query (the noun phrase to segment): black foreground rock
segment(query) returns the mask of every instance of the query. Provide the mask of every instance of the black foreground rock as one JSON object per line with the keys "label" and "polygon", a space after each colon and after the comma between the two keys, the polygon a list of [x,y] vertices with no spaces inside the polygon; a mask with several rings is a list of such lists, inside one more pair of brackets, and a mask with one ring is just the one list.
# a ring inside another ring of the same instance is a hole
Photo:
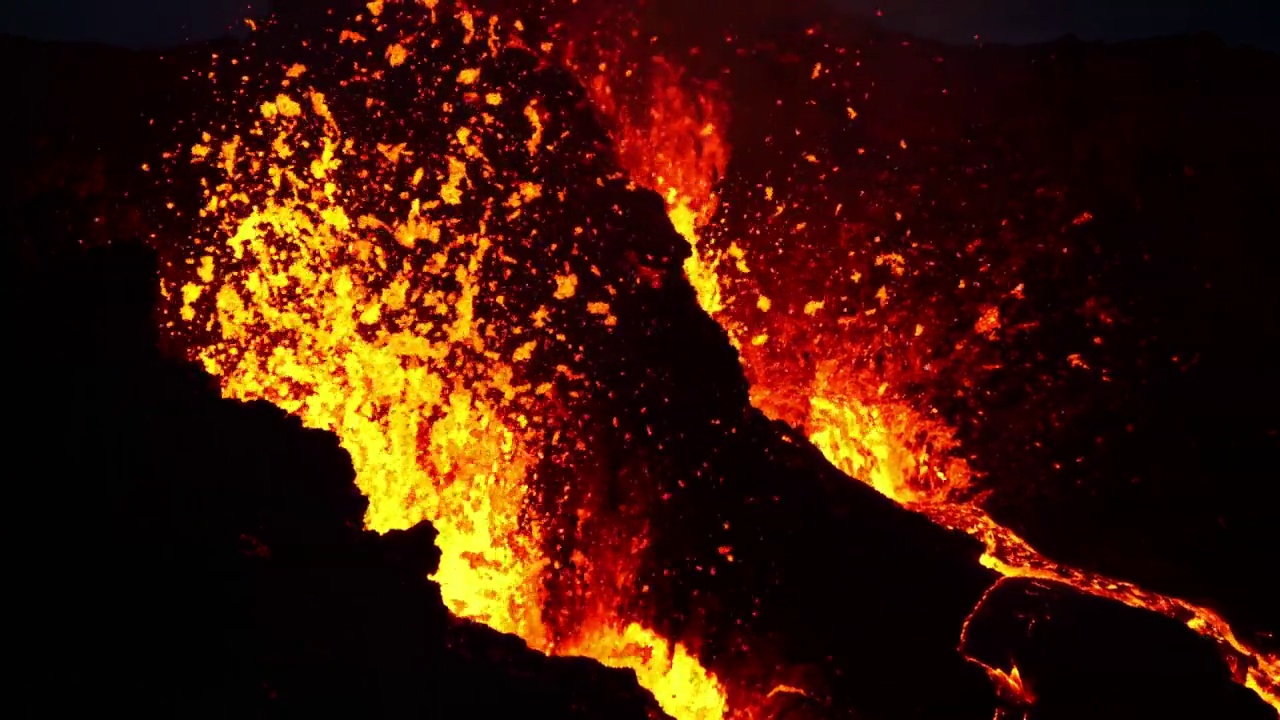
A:
{"label": "black foreground rock", "polygon": [[429,523],[380,537],[361,528],[366,502],[355,489],[350,461],[332,435],[308,429],[270,404],[222,400],[212,379],[191,367],[161,359],[155,346],[154,297],[158,282],[151,252],[128,244],[22,268],[12,337],[23,350],[16,359],[12,478],[15,549],[10,572],[11,652],[20,662],[15,677],[14,716],[49,717],[113,708],[143,717],[497,717],[531,714],[544,717],[647,718],[662,714],[629,674],[574,659],[549,659],[484,627],[451,619],[429,574],[440,558]]}
{"label": "black foreground rock", "polygon": [[967,648],[977,657],[999,668],[1016,663],[1023,683],[1036,700],[1030,716],[1046,720],[1067,720],[1071,718],[1124,718],[1152,716],[1274,718],[1276,714],[1234,679],[1211,642],[1186,632],[1171,619],[1077,593],[1060,585],[1018,579],[1006,581],[992,592],[969,626],[973,636],[979,639]]}

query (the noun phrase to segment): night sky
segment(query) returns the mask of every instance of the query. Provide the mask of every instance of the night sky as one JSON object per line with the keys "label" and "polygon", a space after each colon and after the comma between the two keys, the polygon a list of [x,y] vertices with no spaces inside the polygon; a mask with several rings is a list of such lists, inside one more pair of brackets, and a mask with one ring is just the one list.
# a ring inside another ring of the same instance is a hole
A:
{"label": "night sky", "polygon": [[[1086,40],[1118,40],[1210,30],[1232,43],[1246,43],[1280,51],[1280,0],[827,0],[834,5],[866,13],[882,10],[885,24],[917,35],[958,43],[971,43],[976,35],[988,42],[1026,43],[1048,40],[1072,33]],[[223,35],[248,13],[250,7],[263,7],[267,0],[4,0],[0,4],[0,32],[45,38],[91,40],[130,46],[162,46]]]}
{"label": "night sky", "polygon": [[828,0],[831,4],[865,13],[883,12],[883,23],[916,35],[957,43],[973,42],[975,35],[989,42],[1029,43],[1050,40],[1072,33],[1085,40],[1113,41],[1205,31],[1215,33],[1229,42],[1255,45],[1280,52],[1280,0]]}

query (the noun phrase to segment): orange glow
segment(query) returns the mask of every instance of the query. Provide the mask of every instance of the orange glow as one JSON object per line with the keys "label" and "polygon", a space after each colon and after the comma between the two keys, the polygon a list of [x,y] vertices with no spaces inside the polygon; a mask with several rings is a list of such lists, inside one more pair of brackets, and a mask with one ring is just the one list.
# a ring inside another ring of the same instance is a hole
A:
{"label": "orange glow", "polygon": [[[485,154],[486,143],[501,137],[505,150],[534,158],[543,153],[546,120],[535,101],[518,110],[511,126],[495,132],[503,88],[487,86],[483,63],[504,51],[493,23],[482,29],[468,12],[422,16],[407,29],[382,25],[400,2],[371,2],[362,27],[340,31],[338,42],[360,40],[376,70],[349,80],[372,98],[365,106],[373,118],[380,110],[379,81],[385,71],[412,72],[432,33],[465,33],[467,64],[450,76],[464,100],[474,93],[483,109],[439,139],[391,144],[336,121],[324,94],[308,88],[306,65],[284,66],[269,91],[238,89],[238,106],[257,110],[216,132],[212,126],[187,156],[206,174],[201,218],[207,236],[195,240],[195,255],[167,269],[165,297],[174,298],[175,333],[188,337],[192,356],[219,379],[226,397],[274,402],[312,427],[334,432],[351,456],[360,488],[370,501],[366,525],[379,533],[429,520],[437,529],[442,558],[435,578],[451,611],[520,637],[542,652],[590,656],[615,667],[632,669],[666,711],[681,720],[719,720],[727,711],[725,688],[687,645],[662,637],[626,613],[634,555],[592,568],[599,587],[578,589],[599,599],[598,610],[585,616],[549,618],[544,580],[549,564],[533,472],[555,441],[541,421],[556,395],[555,380],[529,370],[557,338],[546,305],[516,318],[502,313],[517,288],[503,286],[508,249],[531,240],[502,230],[494,215],[511,220],[547,201],[538,182],[511,169],[491,196],[477,190],[496,173]],[[580,303],[606,328],[616,322],[606,298],[585,296],[577,276],[566,268],[545,298],[550,303]],[[572,384],[572,371],[561,367],[558,379]]]}
{"label": "orange glow", "polygon": [[[732,238],[717,223],[717,182],[729,161],[729,145],[719,134],[731,123],[727,103],[714,86],[698,86],[672,60],[650,52],[633,57],[621,49],[608,50],[598,36],[589,61],[571,62],[613,135],[620,160],[635,179],[665,197],[672,224],[690,243],[692,254],[685,268],[703,309],[723,326],[740,355],[754,405],[770,417],[801,429],[835,467],[941,526],[970,534],[986,546],[980,564],[1007,578],[1023,577],[1067,584],[1083,592],[1162,614],[1215,641],[1240,682],[1280,711],[1280,657],[1256,651],[1237,639],[1227,623],[1211,610],[1144,590],[1134,584],[1066,567],[1043,556],[1015,533],[995,522],[966,492],[975,476],[951,427],[924,396],[908,389],[929,370],[915,351],[927,349],[927,326],[917,323],[899,338],[884,339],[886,328],[875,314],[893,303],[887,286],[878,287],[872,307],[839,318],[827,308],[825,259],[810,247],[790,241],[789,233],[804,230],[805,221],[786,227],[773,222],[803,201],[763,185],[761,195],[774,209],[771,217],[756,216],[744,233]],[[764,246],[769,257],[787,258],[770,269],[773,287],[786,288],[786,297],[766,296],[741,247]],[[973,340],[996,340],[1004,324],[998,306],[981,306],[971,323]],[[1002,694],[1029,703],[1033,697],[1015,667],[1008,671],[984,666]],[[895,277],[906,273],[903,256],[875,251],[872,237],[868,264]],[[846,271],[856,285],[864,279],[859,265],[851,262]],[[634,82],[644,76],[656,79],[649,89]],[[887,355],[895,362],[869,363],[876,354]],[[824,162],[811,152],[802,158],[811,165]],[[820,63],[811,72],[815,79],[825,72]],[[848,247],[850,259],[867,249]],[[1021,298],[1020,284],[1009,295]],[[859,114],[848,108],[849,121]]]}
{"label": "orange glow", "polygon": [[699,232],[716,213],[718,198],[714,188],[728,161],[728,148],[720,136],[728,115],[727,105],[711,86],[696,92],[685,91],[686,76],[679,67],[656,56],[626,88],[615,88],[611,81],[610,62],[593,62],[605,47],[579,47],[570,42],[567,62],[579,78],[601,116],[609,125],[619,158],[634,180],[662,196],[673,226],[694,248],[684,265],[687,277],[695,289],[700,305],[712,315],[722,309],[720,279],[716,270],[722,260],[721,251],[701,241]]}
{"label": "orange glow", "polygon": [[680,643],[673,644],[638,623],[629,623],[621,629],[601,627],[579,641],[557,648],[558,653],[591,657],[610,667],[631,669],[635,671],[641,685],[650,691],[666,713],[676,718],[694,720],[711,720],[725,717],[728,710],[726,698],[718,680],[704,669],[698,660]]}
{"label": "orange glow", "polygon": [[[548,267],[546,304],[514,319],[481,311],[507,304],[506,248],[547,239],[504,233],[499,222],[559,200],[533,177],[489,163],[485,140],[500,135],[532,163],[550,153],[560,130],[538,100],[519,101],[509,87],[490,87],[485,63],[505,50],[508,30],[421,0],[421,21],[400,30],[383,25],[404,0],[371,2],[362,26],[340,30],[336,40],[369,55],[345,88],[366,98],[370,116],[380,112],[383,73],[412,73],[425,59],[433,32],[462,33],[468,50],[439,80],[479,108],[470,118],[420,146],[361,137],[359,117],[336,120],[323,93],[307,89],[307,66],[290,62],[269,91],[246,91],[238,106],[255,109],[237,125],[215,125],[182,155],[207,172],[201,213],[205,232],[188,264],[169,267],[165,282],[177,333],[189,337],[192,355],[219,379],[228,397],[267,400],[338,436],[357,470],[357,482],[370,502],[367,525],[380,532],[428,520],[438,529],[442,560],[435,577],[452,612],[514,634],[542,652],[592,657],[609,666],[632,669],[666,712],[681,720],[709,720],[733,714],[724,684],[686,643],[663,637],[626,611],[633,558],[593,564],[595,609],[565,619],[549,612],[547,533],[532,475],[556,440],[543,421],[560,383],[574,380],[564,367],[552,379],[532,371],[555,340],[554,305],[576,303],[605,328],[616,322],[608,297],[589,294],[585,272]],[[932,372],[912,351],[936,340],[924,317],[896,335],[878,321],[895,300],[887,286],[869,284],[866,303],[845,311],[824,285],[799,270],[806,248],[789,241],[805,228],[785,187],[761,186],[762,212],[749,238],[717,225],[718,183],[729,164],[729,103],[714,84],[696,82],[678,63],[643,47],[636,61],[607,47],[569,42],[565,58],[612,134],[620,163],[637,184],[661,194],[673,225],[693,249],[684,269],[704,311],[721,323],[739,353],[756,408],[803,431],[834,466],[942,526],[968,533],[985,544],[982,564],[1006,577],[1037,577],[1166,615],[1215,640],[1240,669],[1238,680],[1280,709],[1280,658],[1252,651],[1214,612],[1119,581],[1062,567],[1041,555],[966,497],[975,476],[953,428],[915,383]],[[859,286],[873,272],[901,275],[905,261],[853,233],[830,244],[851,244],[863,262],[804,257]],[[774,279],[766,288],[746,249],[765,242],[792,260],[768,269]],[[1033,696],[1016,669],[986,668],[1003,693],[1029,703]],[[990,307],[965,322],[975,342],[1001,332],[1000,308]],[[502,193],[482,194],[477,188],[501,174]],[[817,64],[810,73],[815,81],[835,69]],[[809,153],[801,161],[817,166],[826,161]]]}
{"label": "orange glow", "polygon": [[[497,358],[465,374],[448,367],[449,356],[485,342],[472,323],[471,304],[479,291],[472,276],[490,244],[484,237],[459,237],[449,249],[467,260],[456,267],[441,262],[422,269],[460,282],[451,304],[445,294],[422,298],[443,312],[435,333],[412,322],[407,306],[411,285],[408,271],[396,272],[380,292],[369,285],[382,272],[363,232],[373,220],[353,221],[336,188],[327,187],[320,174],[295,172],[287,144],[272,148],[263,166],[270,175],[287,174],[305,183],[307,202],[277,196],[258,209],[224,215],[226,246],[205,257],[214,274],[204,291],[215,297],[220,342],[199,351],[198,357],[232,398],[268,400],[299,416],[310,426],[336,432],[358,468],[357,482],[370,500],[368,526],[379,531],[407,528],[427,518],[436,525],[444,555],[437,576],[447,603],[457,613],[540,642],[543,638],[538,599],[538,530],[519,531],[525,477],[531,458],[528,435],[519,416],[485,398],[514,396],[528,389],[513,387],[511,363]],[[391,227],[396,236],[423,234],[426,217],[412,216]],[[232,271],[220,264],[247,260],[243,270]],[[228,203],[240,191],[233,182],[225,190]],[[209,204],[221,208],[223,200],[213,195]],[[188,303],[183,316],[196,316]]]}

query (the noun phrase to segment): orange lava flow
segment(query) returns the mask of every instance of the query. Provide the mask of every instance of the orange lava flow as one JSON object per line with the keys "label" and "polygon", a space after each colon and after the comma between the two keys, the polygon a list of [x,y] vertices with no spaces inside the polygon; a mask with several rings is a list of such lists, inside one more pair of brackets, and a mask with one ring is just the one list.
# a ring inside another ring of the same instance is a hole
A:
{"label": "orange lava flow", "polygon": [[[191,256],[167,269],[162,288],[174,311],[172,329],[232,399],[271,401],[314,427],[334,432],[353,460],[357,484],[369,500],[367,527],[382,532],[429,520],[437,529],[442,558],[435,579],[451,612],[523,638],[530,647],[550,654],[589,656],[613,667],[631,669],[667,713],[682,720],[716,720],[727,713],[726,690],[690,647],[663,637],[626,612],[628,567],[593,563],[592,572],[610,577],[580,591],[595,598],[591,611],[553,620],[547,613],[545,518],[537,512],[534,470],[557,441],[544,426],[547,409],[575,375],[562,365],[550,377],[539,367],[557,341],[557,308],[582,302],[598,322],[609,325],[608,297],[585,296],[572,267],[509,282],[514,257],[549,241],[515,232],[523,216],[564,200],[546,196],[533,171],[555,142],[554,121],[535,98],[509,111],[513,87],[489,84],[487,70],[510,44],[514,29],[434,1],[399,3],[375,2],[330,41],[356,59],[341,85],[361,103],[346,103],[347,115],[329,109],[336,100],[310,84],[317,68],[293,62],[231,89],[228,105],[243,109],[232,122],[208,122],[209,130],[171,158],[194,163],[204,175],[200,227]],[[415,106],[457,121],[438,135],[417,139],[414,117],[392,125],[411,129],[405,141],[362,132],[361,123],[379,119],[392,82],[434,82]],[[546,303],[528,311],[511,306],[530,283],[547,287]],[[430,63],[451,42],[460,43],[458,56]],[[224,64],[227,79],[243,74],[234,61]],[[522,159],[490,163],[490,151]]]}
{"label": "orange lava flow", "polygon": [[[1216,642],[1238,681],[1280,711],[1280,657],[1256,651],[1237,638],[1226,621],[1212,610],[1142,589],[1135,584],[1061,565],[1040,554],[1013,531],[1000,525],[964,494],[975,475],[959,450],[955,432],[934,409],[902,389],[907,379],[875,368],[865,360],[875,350],[894,349],[846,330],[845,320],[831,321],[825,299],[805,274],[805,247],[789,246],[786,230],[761,219],[748,237],[727,238],[711,219],[719,202],[715,183],[728,164],[729,145],[719,133],[729,122],[728,103],[714,88],[683,81],[679,65],[656,55],[629,60],[619,51],[602,62],[581,61],[572,64],[617,144],[619,158],[634,178],[664,196],[672,223],[690,243],[692,254],[685,268],[703,309],[723,326],[739,353],[751,390],[752,403],[768,416],[799,428],[836,468],[943,527],[967,533],[984,544],[981,564],[1007,578],[1030,578],[1064,584],[1089,594],[1165,615]],[[790,288],[791,297],[771,297],[761,292],[742,248],[753,242],[766,244],[790,262],[770,268],[775,285]],[[1026,704],[1033,696],[1015,667],[1004,670],[983,665],[1001,693]],[[972,326],[974,335],[988,336],[1001,326],[999,311],[988,307]],[[779,217],[796,201],[783,189],[759,185]],[[901,275],[902,257],[880,252],[873,262]],[[802,349],[814,356],[808,363],[796,359]],[[888,302],[883,287],[876,297],[881,307]],[[638,76],[651,78],[649,87],[634,82]],[[624,85],[634,93],[618,100]]]}

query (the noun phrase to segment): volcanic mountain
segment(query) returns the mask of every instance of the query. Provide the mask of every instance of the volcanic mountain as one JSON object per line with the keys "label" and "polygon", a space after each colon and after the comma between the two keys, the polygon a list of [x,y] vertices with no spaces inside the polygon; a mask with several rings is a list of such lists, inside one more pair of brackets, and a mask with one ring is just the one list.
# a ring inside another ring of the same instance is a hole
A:
{"label": "volcanic mountain", "polygon": [[[1198,39],[1130,47],[936,48],[797,5],[779,19],[765,3],[718,29],[649,2],[615,15],[598,6],[488,9],[433,2],[380,2],[278,14],[238,43],[155,55],[9,41],[6,66],[36,68],[5,90],[19,112],[18,157],[6,175],[6,230],[20,259],[23,430],[19,444],[70,481],[23,483],[21,508],[59,508],[55,522],[28,513],[22,535],[56,534],[21,563],[27,595],[33,696],[59,699],[59,683],[90,683],[109,705],[273,714],[540,711],[577,716],[770,717],[1080,717],[1199,711],[1221,717],[1272,717],[1275,698],[1274,613],[1261,584],[1269,503],[1233,503],[1204,473],[1270,454],[1263,411],[1211,412],[1215,433],[1194,425],[1206,401],[1267,344],[1266,293],[1249,289],[1258,267],[1203,262],[1206,237],[1244,244],[1258,209],[1241,194],[1276,187],[1274,140],[1250,128],[1253,81],[1242,81],[1210,112],[1170,119],[1195,96],[1163,84],[1176,61],[1210,77],[1275,73],[1275,59]],[[1195,284],[1188,306],[1254,329],[1208,328],[1163,306]],[[1203,148],[1187,136],[1235,122],[1232,145]],[[1211,291],[1231,271],[1246,309]],[[1167,499],[1140,518],[1125,513],[1146,491]],[[1210,228],[1189,221],[1218,212],[1236,215]],[[1125,522],[1071,520],[1085,510]],[[1263,401],[1275,385],[1249,375]]]}

